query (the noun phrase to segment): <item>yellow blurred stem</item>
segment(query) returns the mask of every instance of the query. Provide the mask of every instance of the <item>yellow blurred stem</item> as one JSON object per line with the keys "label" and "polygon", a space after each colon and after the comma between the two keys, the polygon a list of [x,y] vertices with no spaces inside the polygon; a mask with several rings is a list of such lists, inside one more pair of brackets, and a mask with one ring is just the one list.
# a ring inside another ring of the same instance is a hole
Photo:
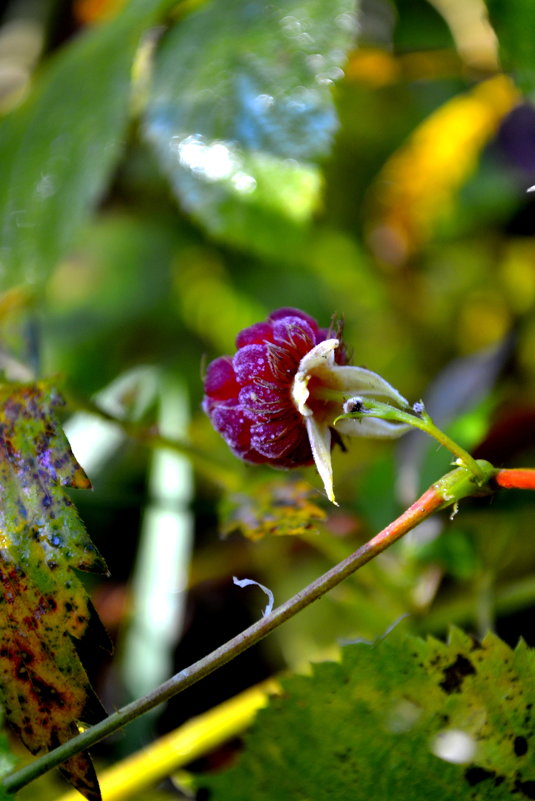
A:
{"label": "yellow blurred stem", "polygon": [[370,244],[383,261],[401,262],[413,253],[430,236],[438,220],[448,216],[452,209],[456,194],[475,168],[482,149],[495,133],[501,121],[519,101],[520,97],[512,82],[506,76],[498,75],[477,85],[472,89],[446,102],[418,126],[410,138],[387,162],[378,177],[372,191],[373,209],[368,229]]}
{"label": "yellow blurred stem", "polygon": [[107,21],[117,16],[125,4],[125,0],[76,0],[73,9],[75,17],[79,23],[87,25]]}
{"label": "yellow blurred stem", "polygon": [[483,0],[430,0],[431,4],[435,7],[447,22],[455,41],[457,50],[467,65],[480,68],[496,69],[498,64],[497,47],[496,37],[485,12],[485,6]]}
{"label": "yellow blurred stem", "polygon": [[349,82],[357,83],[374,88],[384,87],[407,81],[422,80],[433,80],[438,78],[462,75],[464,67],[460,57],[452,50],[422,51],[395,56],[387,51],[376,48],[360,48],[350,54],[345,70],[346,78]]}
{"label": "yellow blurred stem", "polygon": [[[228,701],[189,721],[174,731],[164,736],[151,745],[100,774],[99,781],[103,801],[117,801],[128,798],[131,794],[151,786],[193,760],[206,754],[232,737],[239,735],[253,720],[258,710],[266,705],[269,695],[281,692],[276,680],[269,680],[241,693]],[[78,791],[72,791],[60,797],[57,801],[81,801]]]}
{"label": "yellow blurred stem", "polygon": [[0,294],[0,324],[4,324],[8,319],[28,310],[34,305],[35,299],[34,293],[26,286],[19,285],[5,291]]}

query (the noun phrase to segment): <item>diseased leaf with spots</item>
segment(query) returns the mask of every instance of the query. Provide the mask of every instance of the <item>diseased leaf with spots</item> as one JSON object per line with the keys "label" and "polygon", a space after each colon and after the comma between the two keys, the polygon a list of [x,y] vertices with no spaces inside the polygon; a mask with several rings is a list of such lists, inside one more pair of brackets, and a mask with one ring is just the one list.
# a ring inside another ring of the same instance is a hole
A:
{"label": "diseased leaf with spots", "polygon": [[314,491],[306,481],[291,481],[286,475],[283,480],[278,479],[247,484],[247,491],[231,493],[225,497],[221,506],[221,528],[223,536],[227,536],[236,531],[249,539],[258,540],[266,536],[279,535],[297,536],[306,532],[316,531],[313,521],[324,521],[327,516],[324,510],[311,500],[311,495]]}
{"label": "diseased leaf with spots", "polygon": [[523,801],[535,798],[535,724],[532,705],[535,697],[535,654],[521,641],[514,651],[491,633],[480,644],[458,630],[452,630],[448,643],[405,636],[397,630],[374,645],[360,643],[344,647],[341,662],[316,665],[311,677],[293,677],[283,681],[283,695],[272,699],[268,708],[260,711],[239,763],[225,773],[202,779],[211,789],[213,801],[304,801],[348,801],[372,798],[376,801]]}
{"label": "diseased leaf with spots", "polygon": [[[4,385],[0,390],[0,699],[5,708],[7,721],[32,753],[38,754],[51,749],[77,734],[79,721],[93,723],[102,717],[103,711],[91,688],[75,647],[75,641],[83,638],[90,629],[98,630],[98,621],[84,589],[73,568],[96,572],[107,572],[105,563],[90,540],[64,487],[89,488],[90,482],[74,458],[64,433],[54,417],[54,409],[62,400],[46,384]],[[98,783],[88,754],[80,754],[65,762],[61,769],[68,780],[91,801],[101,798]]]}

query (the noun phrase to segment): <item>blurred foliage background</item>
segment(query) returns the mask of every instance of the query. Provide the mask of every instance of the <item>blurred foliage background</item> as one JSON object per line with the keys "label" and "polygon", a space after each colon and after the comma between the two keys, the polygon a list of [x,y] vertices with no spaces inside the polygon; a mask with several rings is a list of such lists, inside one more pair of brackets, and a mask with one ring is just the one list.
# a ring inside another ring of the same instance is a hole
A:
{"label": "blurred foliage background", "polygon": [[[0,26],[1,366],[8,380],[51,375],[66,396],[65,427],[76,455],[93,481],[94,493],[74,496],[84,522],[110,568],[112,579],[88,582],[99,613],[115,642],[115,654],[87,653],[92,681],[109,710],[148,690],[258,618],[265,602],[261,591],[233,586],[232,575],[260,580],[280,602],[361,544],[448,468],[449,456],[417,433],[395,445],[358,441],[333,457],[339,510],[328,506],[313,468],[296,476],[240,464],[201,412],[203,364],[233,350],[236,333],[281,306],[297,306],[327,325],[333,313],[342,314],[353,361],[382,374],[409,399],[424,398],[431,415],[465,446],[500,467],[535,464],[535,205],[535,112],[529,100],[535,54],[515,16],[526,3],[490,3],[509,75],[502,72],[496,36],[482,0],[361,0],[358,9],[348,0],[232,1],[10,0]],[[443,635],[453,623],[479,636],[491,628],[513,646],[521,635],[534,646],[535,564],[532,500],[518,491],[464,504],[456,519],[435,518],[256,648],[94,751],[100,769],[269,676],[335,654],[340,642],[377,638],[403,617],[410,632]],[[143,791],[139,776],[115,798],[158,799],[189,792],[183,774]],[[52,776],[20,793],[31,800],[58,798],[63,789]],[[233,740],[193,765],[197,770],[221,765],[236,748]],[[273,514],[281,530],[294,536],[273,535]]]}

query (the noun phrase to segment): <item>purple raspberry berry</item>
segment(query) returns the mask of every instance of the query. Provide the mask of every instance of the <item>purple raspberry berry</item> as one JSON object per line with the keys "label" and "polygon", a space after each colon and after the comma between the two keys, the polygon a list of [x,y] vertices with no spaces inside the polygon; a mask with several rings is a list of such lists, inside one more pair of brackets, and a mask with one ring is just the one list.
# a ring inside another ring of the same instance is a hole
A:
{"label": "purple raspberry berry", "polygon": [[384,398],[406,408],[407,401],[381,377],[364,368],[349,366],[339,332],[319,328],[315,320],[300,310],[284,307],[272,313],[267,321],[255,324],[239,333],[236,342],[238,350],[233,358],[227,356],[216,359],[209,365],[205,379],[205,395],[202,406],[216,428],[237,456],[251,462],[266,463],[279,468],[291,468],[315,463],[329,498],[334,502],[330,449],[341,433],[350,436],[395,437],[404,432],[407,427],[372,418],[364,420],[340,419],[346,401],[357,396]]}
{"label": "purple raspberry berry", "polygon": [[[216,429],[225,439],[234,452],[243,459],[254,462],[266,462],[275,467],[288,468],[311,464],[313,458],[305,423],[292,398],[292,384],[302,358],[319,343],[327,339],[329,331],[319,328],[315,320],[303,312],[293,308],[283,308],[272,313],[266,322],[257,323],[239,333],[236,340],[238,350],[233,358],[225,357],[218,358],[209,365],[205,380],[205,395],[203,407]],[[338,349],[339,356],[344,360],[343,349]]]}

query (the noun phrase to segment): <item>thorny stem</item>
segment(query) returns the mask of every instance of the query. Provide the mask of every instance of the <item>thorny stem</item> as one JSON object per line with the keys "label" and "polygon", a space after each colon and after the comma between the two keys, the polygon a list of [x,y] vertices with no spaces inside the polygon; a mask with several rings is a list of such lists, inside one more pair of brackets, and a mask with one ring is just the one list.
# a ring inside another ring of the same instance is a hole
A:
{"label": "thorny stem", "polygon": [[[480,493],[480,489],[474,486],[473,476],[464,468],[458,468],[445,476],[429,488],[420,498],[384,529],[356,551],[281,605],[208,655],[178,673],[159,687],[145,696],[125,706],[108,717],[35,761],[3,779],[3,789],[9,793],[14,793],[54,767],[76,754],[89,748],[97,742],[117,731],[130,722],[194,684],[254,645],[287,620],[325,594],[354,572],[386,549],[437,510],[458,502],[461,498]],[[489,480],[495,473],[494,469],[484,463],[482,469],[487,472]]]}

